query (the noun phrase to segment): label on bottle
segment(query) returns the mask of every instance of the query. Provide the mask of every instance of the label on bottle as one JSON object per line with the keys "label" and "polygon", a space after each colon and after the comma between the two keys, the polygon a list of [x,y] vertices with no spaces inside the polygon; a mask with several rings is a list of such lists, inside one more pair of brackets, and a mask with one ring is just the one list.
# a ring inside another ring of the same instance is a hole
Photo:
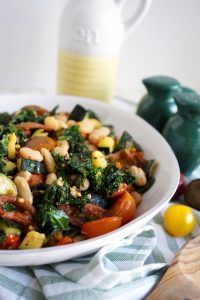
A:
{"label": "label on bottle", "polygon": [[63,94],[80,96],[85,97],[99,99],[108,102],[112,101],[113,96],[115,87],[118,64],[119,60],[118,56],[83,56],[75,54],[60,50],[58,60],[58,77],[57,90],[58,94]]}

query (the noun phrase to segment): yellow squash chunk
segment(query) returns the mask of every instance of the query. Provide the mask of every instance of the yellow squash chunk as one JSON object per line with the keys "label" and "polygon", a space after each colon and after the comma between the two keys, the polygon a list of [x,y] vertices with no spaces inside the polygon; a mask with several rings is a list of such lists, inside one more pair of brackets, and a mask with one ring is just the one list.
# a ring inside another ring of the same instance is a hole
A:
{"label": "yellow squash chunk", "polygon": [[8,137],[8,155],[9,159],[13,160],[14,158],[15,160],[16,152],[15,146],[17,141],[17,137],[16,137],[15,133],[11,133],[13,134],[9,134]]}
{"label": "yellow squash chunk", "polygon": [[92,163],[95,168],[103,168],[103,169],[107,167],[107,162],[104,154],[100,151],[93,151],[92,154]]}
{"label": "yellow squash chunk", "polygon": [[106,137],[102,137],[99,142],[98,145],[99,148],[106,148],[104,149],[108,148],[109,149],[109,153],[112,153],[114,148],[115,142],[113,138],[108,136],[104,136]]}
{"label": "yellow squash chunk", "polygon": [[16,186],[12,180],[8,177],[2,173],[0,173],[0,194],[4,195],[9,194],[13,194],[11,195],[16,196],[17,194],[17,190]]}
{"label": "yellow squash chunk", "polygon": [[21,244],[20,243],[19,249],[23,250],[34,249],[42,248],[43,245],[45,241],[45,234],[40,233],[36,231],[31,231],[29,232],[28,232]]}

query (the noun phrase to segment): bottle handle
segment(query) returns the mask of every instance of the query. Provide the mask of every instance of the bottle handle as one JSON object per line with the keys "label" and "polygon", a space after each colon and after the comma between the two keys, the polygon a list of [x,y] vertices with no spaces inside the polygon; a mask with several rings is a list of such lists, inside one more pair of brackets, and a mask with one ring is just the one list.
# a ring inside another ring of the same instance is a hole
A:
{"label": "bottle handle", "polygon": [[[151,6],[152,0],[140,0],[140,4],[137,10],[134,15],[130,16],[129,18],[124,21],[125,29],[125,38],[127,38],[127,37],[132,31],[142,20],[146,15],[149,10],[150,6]],[[115,0],[116,4],[122,9],[127,0]]]}

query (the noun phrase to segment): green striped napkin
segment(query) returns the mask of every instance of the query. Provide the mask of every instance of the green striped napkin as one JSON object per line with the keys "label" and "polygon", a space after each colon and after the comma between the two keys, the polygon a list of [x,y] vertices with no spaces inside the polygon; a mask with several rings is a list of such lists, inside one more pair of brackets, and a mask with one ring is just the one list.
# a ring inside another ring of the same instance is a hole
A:
{"label": "green striped napkin", "polygon": [[0,300],[13,300],[17,299],[38,300],[48,299],[49,300],[75,300],[122,299],[131,300],[143,299],[159,280],[164,273],[168,264],[169,264],[180,247],[188,240],[200,233],[200,212],[194,211],[196,217],[197,223],[191,235],[186,238],[174,238],[170,236],[163,230],[161,212],[152,220],[150,224],[141,228],[128,237],[114,244],[102,248],[97,253],[63,262],[45,266],[33,267],[0,267]]}

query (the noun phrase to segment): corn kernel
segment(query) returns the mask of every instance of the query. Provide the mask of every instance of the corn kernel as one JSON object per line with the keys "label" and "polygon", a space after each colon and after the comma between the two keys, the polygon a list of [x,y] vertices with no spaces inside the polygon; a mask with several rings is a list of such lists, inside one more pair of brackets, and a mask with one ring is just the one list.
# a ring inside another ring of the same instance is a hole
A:
{"label": "corn kernel", "polygon": [[98,146],[100,148],[107,148],[109,149],[109,153],[112,153],[114,149],[115,142],[113,138],[108,136],[104,136],[106,137],[102,137],[99,141]]}

